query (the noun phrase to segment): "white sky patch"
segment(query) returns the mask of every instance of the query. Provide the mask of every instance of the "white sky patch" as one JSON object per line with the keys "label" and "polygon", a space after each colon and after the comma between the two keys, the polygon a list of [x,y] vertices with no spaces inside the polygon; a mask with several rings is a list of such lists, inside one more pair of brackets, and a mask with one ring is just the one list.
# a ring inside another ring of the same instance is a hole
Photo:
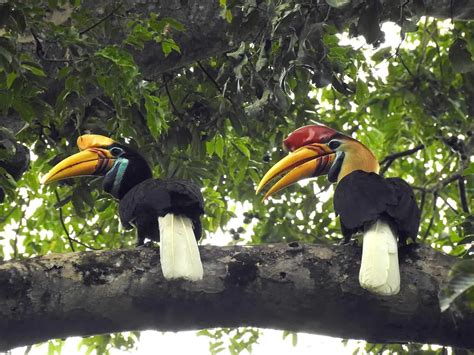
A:
{"label": "white sky patch", "polygon": [[[349,340],[347,346],[339,339],[326,336],[304,333],[298,333],[296,346],[292,346],[291,335],[283,340],[283,332],[278,330],[264,329],[257,343],[253,347],[251,355],[308,355],[321,354],[344,355],[351,355],[354,351],[361,343],[356,340]],[[180,354],[209,355],[209,338],[205,336],[197,336],[195,331],[170,332],[142,331],[137,348],[132,354],[145,355],[168,354]],[[71,354],[84,353],[86,348],[82,347],[79,353],[78,348],[81,338],[74,337],[68,339],[62,350],[62,354]],[[48,353],[48,345],[41,345],[43,346],[33,348],[30,353],[44,354]],[[25,354],[26,346],[12,350],[11,355],[21,355]],[[111,355],[125,355],[130,353],[123,350],[111,349]],[[221,354],[230,354],[226,348]],[[249,355],[249,352],[243,350],[242,355]]]}
{"label": "white sky patch", "polygon": [[43,199],[37,198],[30,200],[30,202],[27,208],[26,209],[24,218],[29,219],[35,212],[43,203]]}

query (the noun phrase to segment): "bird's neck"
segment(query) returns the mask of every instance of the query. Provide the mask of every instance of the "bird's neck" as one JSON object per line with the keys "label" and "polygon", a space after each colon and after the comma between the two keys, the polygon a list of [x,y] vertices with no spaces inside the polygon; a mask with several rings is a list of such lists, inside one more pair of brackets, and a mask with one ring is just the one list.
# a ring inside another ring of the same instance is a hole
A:
{"label": "bird's neck", "polygon": [[105,191],[120,200],[129,191],[135,186],[152,177],[151,169],[150,168],[144,159],[129,160],[125,159],[118,160],[113,167],[105,177],[103,187]]}
{"label": "bird's neck", "polygon": [[357,144],[354,144],[345,151],[345,155],[343,163],[340,171],[338,175],[337,182],[339,182],[343,178],[354,171],[361,170],[367,172],[373,172],[378,174],[380,168],[377,160],[374,154],[366,147],[361,143],[357,142]]}

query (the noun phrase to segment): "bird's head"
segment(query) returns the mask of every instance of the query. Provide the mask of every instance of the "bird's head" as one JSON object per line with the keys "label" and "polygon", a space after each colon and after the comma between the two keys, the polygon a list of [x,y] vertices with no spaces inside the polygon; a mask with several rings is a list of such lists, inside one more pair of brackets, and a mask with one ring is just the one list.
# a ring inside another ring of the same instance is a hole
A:
{"label": "bird's head", "polygon": [[127,146],[116,142],[110,138],[99,135],[88,134],[78,137],[77,144],[80,152],[73,155],[63,160],[52,168],[42,179],[43,184],[74,177],[95,175],[104,176],[103,189],[107,192],[120,200],[133,186],[153,176],[150,168],[146,161],[138,152]]}
{"label": "bird's head", "polygon": [[337,182],[352,171],[359,170],[378,173],[379,165],[374,155],[368,148],[358,141],[331,128],[321,125],[309,125],[300,128],[291,133],[283,142],[284,146],[290,151],[288,155],[275,164],[265,175],[260,182],[257,189],[257,193],[274,178],[282,174],[286,173],[265,195],[264,199],[287,186],[303,179],[327,174],[330,182]]}

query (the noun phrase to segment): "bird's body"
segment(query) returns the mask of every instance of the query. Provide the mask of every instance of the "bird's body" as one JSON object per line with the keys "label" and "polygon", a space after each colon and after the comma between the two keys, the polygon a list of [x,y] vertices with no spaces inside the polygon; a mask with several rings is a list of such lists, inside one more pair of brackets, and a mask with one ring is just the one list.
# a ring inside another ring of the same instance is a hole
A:
{"label": "bird's body", "polygon": [[138,152],[128,146],[118,143],[107,137],[96,135],[83,135],[78,138],[77,144],[81,152],[67,158],[51,169],[44,179],[44,183],[55,181],[77,176],[94,175],[104,175],[103,189],[119,200],[119,213],[121,221],[126,229],[131,229],[133,223],[137,229],[137,245],[142,245],[146,238],[161,242],[160,254],[162,270],[165,278],[170,279],[182,278],[194,281],[202,279],[203,273],[197,242],[201,236],[202,230],[200,217],[204,212],[204,202],[199,187],[190,181],[180,180],[166,180],[152,179],[151,170],[146,161]]}
{"label": "bird's body", "polygon": [[204,212],[204,202],[199,187],[190,181],[184,180],[170,180],[148,179],[135,186],[123,196],[119,204],[119,215],[123,226],[128,229],[132,228],[133,223],[137,229],[137,245],[142,245],[145,239],[161,241],[160,250],[160,257],[164,276],[168,279],[182,278],[194,281],[202,279],[203,271],[197,242],[201,236],[202,230],[200,217]]}
{"label": "bird's body", "polygon": [[341,229],[346,242],[355,234],[368,229],[376,220],[384,220],[388,222],[401,242],[405,242],[409,238],[416,240],[419,224],[419,212],[412,189],[402,178],[385,178],[373,172],[369,173],[360,170],[356,170],[345,176],[338,184],[335,190],[333,202],[335,211],[340,217]]}
{"label": "bird's body", "polygon": [[288,173],[266,193],[265,197],[303,178],[327,174],[330,182],[337,182],[334,197],[334,210],[340,217],[341,229],[346,242],[359,231],[363,236],[363,247],[359,281],[362,287],[374,293],[382,295],[394,295],[400,291],[400,275],[398,261],[398,249],[397,240],[404,243],[407,238],[415,239],[419,228],[420,214],[412,189],[405,181],[399,178],[384,178],[379,175],[379,164],[373,153],[366,146],[354,139],[325,126],[319,125],[301,127],[288,136],[283,143],[292,152],[272,167],[262,179],[257,190],[259,190],[278,174]]}
{"label": "bird's body", "polygon": [[131,224],[136,225],[138,235],[137,244],[142,245],[145,238],[157,241],[160,241],[160,237],[158,217],[163,217],[168,214],[172,214],[185,216],[191,220],[193,229],[197,241],[201,236],[201,224],[200,217],[204,212],[204,202],[199,187],[195,184],[186,180],[171,180],[147,179],[134,187],[119,201],[119,215],[123,226],[127,229],[133,228]]}
{"label": "bird's body", "polygon": [[359,279],[361,286],[378,294],[389,295],[398,293],[400,286],[397,237],[402,244],[407,238],[416,239],[420,219],[419,212],[411,187],[401,178],[384,178],[373,172],[368,173],[357,169],[344,177],[339,182],[334,194],[334,208],[340,219],[341,229],[346,243],[354,234],[363,233],[363,249]]}

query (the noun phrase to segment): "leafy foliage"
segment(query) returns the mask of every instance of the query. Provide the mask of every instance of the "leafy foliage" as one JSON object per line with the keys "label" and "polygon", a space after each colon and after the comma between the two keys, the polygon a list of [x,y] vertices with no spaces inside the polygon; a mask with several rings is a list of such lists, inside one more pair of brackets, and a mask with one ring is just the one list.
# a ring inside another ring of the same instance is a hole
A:
{"label": "leafy foliage", "polygon": [[[325,22],[327,15],[303,3],[290,1],[268,2],[269,21],[253,41],[237,43],[232,52],[203,60],[163,74],[147,77],[137,63],[137,57],[150,46],[160,46],[164,56],[187,55],[176,38],[188,29],[179,21],[151,13],[146,18],[136,16],[122,5],[110,4],[101,18],[78,1],[51,0],[47,2],[29,1],[0,3],[0,119],[4,125],[0,142],[0,161],[7,161],[16,153],[3,134],[28,147],[33,157],[29,170],[17,181],[0,165],[0,185],[6,194],[4,203],[0,205],[1,257],[25,258],[37,255],[94,249],[132,247],[134,235],[121,229],[116,212],[116,203],[102,192],[100,178],[66,181],[53,186],[40,186],[38,178],[54,164],[75,151],[75,138],[86,132],[104,134],[138,147],[153,167],[155,176],[192,179],[202,185],[206,204],[205,230],[208,236],[220,229],[229,230],[235,201],[252,204],[239,231],[232,233],[237,242],[264,243],[283,241],[338,243],[341,238],[337,219],[332,211],[331,186],[324,179],[302,186],[293,186],[269,202],[263,202],[254,194],[254,188],[265,171],[285,154],[281,148],[282,139],[295,128],[313,122],[321,122],[349,133],[369,146],[379,158],[423,144],[425,148],[390,165],[386,175],[403,177],[413,185],[422,210],[420,241],[464,259],[473,259],[471,201],[474,170],[472,166],[474,98],[474,24],[470,22],[450,24],[427,18],[418,22],[405,13],[400,17],[401,44],[398,48],[384,47],[376,5],[362,6],[358,17],[345,25]],[[241,341],[242,332],[234,330],[203,331],[210,339],[215,353],[226,347],[220,340],[224,333],[230,334],[229,351],[251,350],[251,342]],[[240,8],[221,0],[222,17],[232,24],[234,12],[241,11],[250,22],[259,8],[254,1],[245,1]],[[89,350],[100,347],[104,352],[120,338],[108,337],[86,338],[83,343]],[[367,43],[382,46],[376,51],[368,44],[357,48],[344,44],[347,35],[363,35]],[[354,6],[345,1],[327,1],[333,7]],[[239,239],[244,229],[253,230],[250,240]],[[255,330],[245,330],[254,341],[258,334]],[[119,345],[132,346],[129,338]]]}
{"label": "leafy foliage", "polygon": [[259,335],[259,330],[252,328],[238,328],[234,329],[230,328],[220,328],[222,329],[206,330],[202,330],[197,333],[198,336],[206,336],[210,338],[209,349],[210,354],[215,355],[227,350],[229,354],[235,355],[240,353],[245,350],[252,354],[252,346],[257,342]]}
{"label": "leafy foliage", "polygon": [[470,307],[474,307],[474,303],[472,298],[472,294],[474,289],[474,260],[462,260],[455,264],[450,272],[448,283],[445,288],[441,291],[440,300],[440,306],[442,311],[446,311],[456,298],[463,294],[470,295]]}

